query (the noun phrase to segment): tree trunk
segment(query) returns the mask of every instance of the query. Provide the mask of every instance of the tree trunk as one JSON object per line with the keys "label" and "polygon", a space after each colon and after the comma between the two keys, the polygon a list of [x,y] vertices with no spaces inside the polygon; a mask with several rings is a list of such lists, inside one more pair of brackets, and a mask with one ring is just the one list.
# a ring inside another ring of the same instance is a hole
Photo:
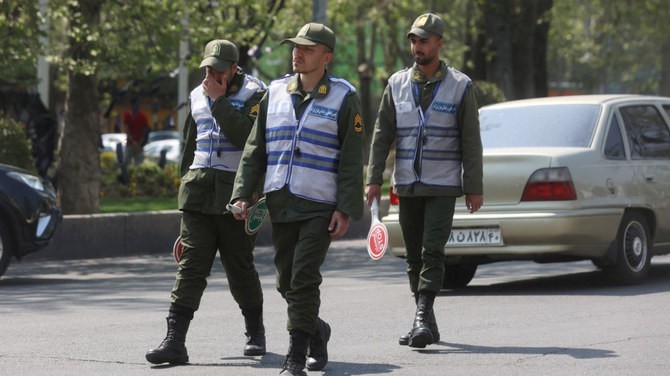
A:
{"label": "tree trunk", "polygon": [[486,70],[486,74],[487,80],[496,84],[503,92],[508,100],[517,99],[513,84],[514,80],[512,68],[513,61],[510,16],[511,12],[509,11],[513,6],[513,0],[505,0],[498,2],[487,1],[483,5],[483,14],[488,44],[486,48],[489,54],[489,58]]}
{"label": "tree trunk", "polygon": [[659,94],[663,96],[670,96],[670,37],[664,42],[661,51],[661,75],[659,85]]}
{"label": "tree trunk", "polygon": [[550,24],[550,18],[548,14],[553,6],[553,0],[539,0],[535,5],[537,8],[535,20],[535,34],[533,50],[535,51],[533,60],[534,70],[534,97],[544,97],[548,95],[548,84],[547,53]]}
{"label": "tree trunk", "polygon": [[[58,184],[62,209],[65,214],[89,214],[98,212],[99,206],[100,172],[98,145],[100,134],[98,92],[97,88],[97,80],[94,74],[87,74],[71,69],[68,73],[68,85],[66,97],[64,120],[64,129],[62,135],[61,162],[58,174]],[[81,18],[76,21],[86,25],[94,25],[98,23],[101,4],[99,0],[82,0],[71,10],[81,14]],[[90,58],[90,52],[92,47],[85,38],[70,38],[69,54],[76,64]],[[81,26],[75,24],[70,27],[75,28]]]}
{"label": "tree trunk", "polygon": [[[374,67],[373,60],[369,60],[366,47],[367,43],[364,20],[359,19],[356,23],[357,47],[357,69],[360,83],[359,92],[359,97],[361,104],[361,114],[364,127],[364,131],[366,140],[371,140],[373,128],[372,120],[373,118],[371,111],[372,107],[372,94],[371,89],[372,79],[374,75]],[[375,31],[376,25],[372,24],[372,35],[370,39],[369,50],[375,51]],[[366,141],[364,151],[364,164],[367,164],[369,153],[370,143]],[[359,5],[359,14],[364,14],[363,5]]]}

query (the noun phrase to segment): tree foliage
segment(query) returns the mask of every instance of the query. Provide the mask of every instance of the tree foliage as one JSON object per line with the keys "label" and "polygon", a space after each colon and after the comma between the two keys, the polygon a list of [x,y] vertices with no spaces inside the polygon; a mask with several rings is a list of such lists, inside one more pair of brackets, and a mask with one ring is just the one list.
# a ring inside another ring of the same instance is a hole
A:
{"label": "tree foliage", "polygon": [[[466,0],[414,2],[407,0],[328,0],[327,23],[337,34],[337,50],[329,71],[354,83],[359,89],[366,123],[371,125],[379,98],[389,76],[399,69],[412,65],[406,33],[415,17],[426,12],[438,13],[446,23],[445,42],[442,56],[449,64],[468,74],[492,94],[489,99],[501,98],[499,87],[508,99],[544,95],[549,84],[568,83],[585,93],[618,92],[670,94],[670,10],[664,0],[561,0]],[[301,26],[312,19],[311,2],[296,0],[135,0],[49,0],[45,12],[38,11],[38,1],[4,0],[0,2],[0,81],[14,85],[32,86],[38,81],[35,74],[38,54],[44,53],[52,64],[56,89],[67,94],[58,108],[64,110],[59,188],[66,212],[88,213],[96,211],[100,176],[97,147],[101,118],[125,90],[140,82],[155,86],[170,79],[182,60],[191,71],[197,69],[205,42],[215,38],[228,38],[240,47],[243,68],[257,71],[266,81],[290,72],[290,48],[279,47],[280,40],[294,35]],[[187,56],[180,56],[179,41],[188,41]],[[39,40],[41,36],[49,39],[49,50],[42,51]],[[49,25],[48,32],[41,32],[43,25]]]}

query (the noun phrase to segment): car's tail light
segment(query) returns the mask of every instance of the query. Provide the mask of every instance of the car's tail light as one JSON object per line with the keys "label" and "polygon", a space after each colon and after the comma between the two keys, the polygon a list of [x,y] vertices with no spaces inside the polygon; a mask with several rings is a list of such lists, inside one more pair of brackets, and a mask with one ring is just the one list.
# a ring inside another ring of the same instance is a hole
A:
{"label": "car's tail light", "polygon": [[394,186],[390,186],[389,189],[389,204],[392,205],[398,205],[399,203],[399,198],[397,194],[395,194],[393,187]]}
{"label": "car's tail light", "polygon": [[533,173],[529,179],[522,195],[521,201],[545,201],[572,200],[576,200],[576,194],[573,182],[569,170],[565,167],[559,168],[547,168],[538,170]]}

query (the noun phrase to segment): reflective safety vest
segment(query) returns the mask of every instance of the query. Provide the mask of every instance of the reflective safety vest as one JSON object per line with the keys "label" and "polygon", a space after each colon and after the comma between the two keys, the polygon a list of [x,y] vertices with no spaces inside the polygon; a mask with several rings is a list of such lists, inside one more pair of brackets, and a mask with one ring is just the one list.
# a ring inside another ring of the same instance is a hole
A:
{"label": "reflective safety vest", "polygon": [[346,95],[350,92],[354,92],[355,88],[345,80],[330,76],[330,92],[324,97],[313,98],[308,105],[300,120],[296,119],[292,96],[286,89],[291,80],[291,76],[273,81],[268,88],[268,104],[266,126],[266,147],[268,156],[267,169],[264,185],[264,193],[278,190],[287,185],[290,192],[295,195],[312,201],[335,204],[337,191],[337,176],[341,146],[339,141],[337,120]]}
{"label": "reflective safety vest", "polygon": [[[233,172],[237,171],[243,149],[237,147],[228,140],[213,117],[211,110],[212,101],[206,94],[200,84],[190,94],[191,115],[197,125],[196,148],[193,162],[189,169],[206,168],[213,168]],[[245,74],[242,86],[238,92],[227,98],[236,109],[241,111],[249,99],[260,90],[265,89],[265,84],[257,78]]]}
{"label": "reflective safety vest", "polygon": [[[420,181],[426,185],[461,188],[462,162],[460,140],[460,131],[457,121],[457,112],[466,90],[471,81],[467,76],[450,67],[445,78],[435,85],[432,102],[424,114],[420,104],[419,86],[411,81],[411,69],[406,69],[396,73],[388,79],[396,111],[396,153],[393,179],[396,186],[408,186]],[[418,170],[414,161],[418,159]]]}

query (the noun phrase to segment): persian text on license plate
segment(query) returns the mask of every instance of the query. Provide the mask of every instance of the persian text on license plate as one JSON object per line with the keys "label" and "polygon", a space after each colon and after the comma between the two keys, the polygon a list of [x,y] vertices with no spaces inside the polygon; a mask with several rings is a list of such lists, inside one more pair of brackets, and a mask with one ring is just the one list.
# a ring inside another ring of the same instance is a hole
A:
{"label": "persian text on license plate", "polygon": [[447,243],[446,246],[481,245],[502,245],[502,237],[499,227],[491,227],[487,228],[453,228]]}

